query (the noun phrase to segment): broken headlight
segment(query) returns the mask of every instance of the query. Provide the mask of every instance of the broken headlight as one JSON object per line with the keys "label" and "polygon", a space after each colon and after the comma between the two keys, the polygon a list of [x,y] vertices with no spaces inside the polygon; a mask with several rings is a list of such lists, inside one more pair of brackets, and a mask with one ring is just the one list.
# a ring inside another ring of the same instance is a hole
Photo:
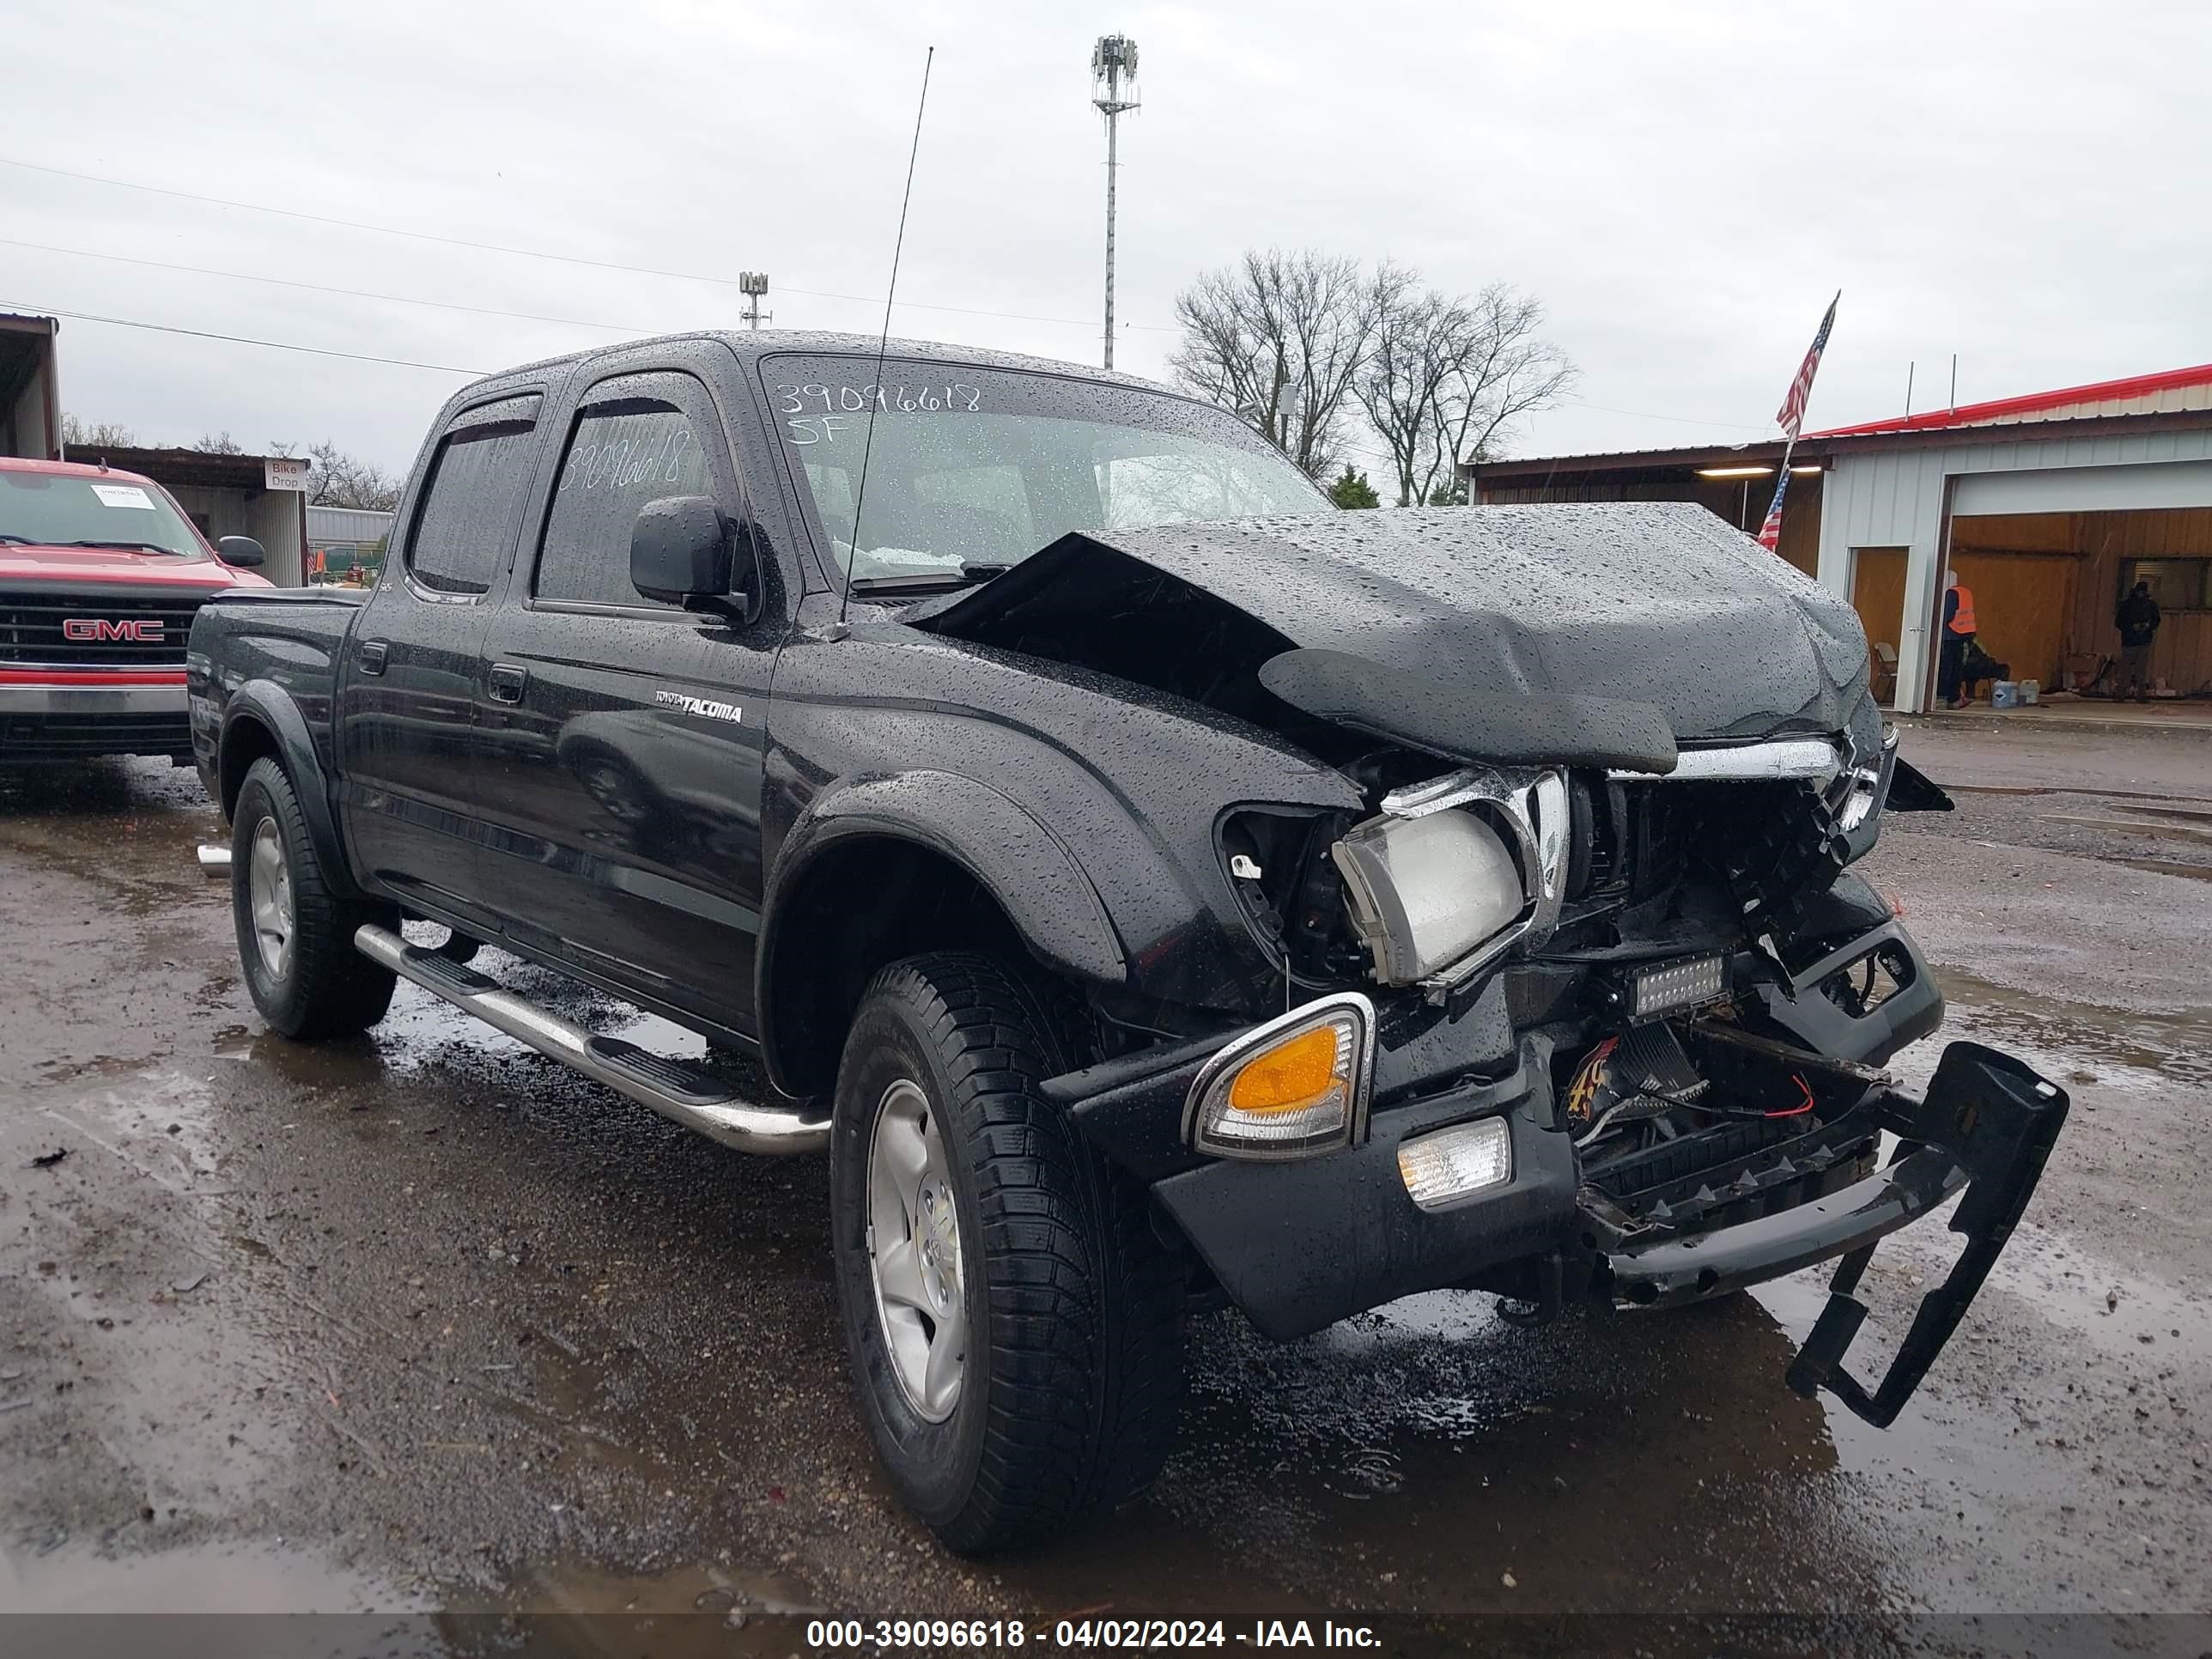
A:
{"label": "broken headlight", "polygon": [[1567,795],[1562,775],[1474,769],[1386,795],[1382,815],[1352,829],[1332,847],[1356,930],[1373,957],[1375,977],[1385,985],[1425,983],[1436,994],[1462,980],[1517,941],[1547,935],[1557,921],[1565,875]]}
{"label": "broken headlight", "polygon": [[1420,980],[1466,956],[1513,922],[1524,908],[1522,877],[1502,836],[1470,811],[1448,810],[1411,819],[1382,817],[1357,827],[1336,843],[1332,852],[1346,884],[1357,927],[1374,954],[1376,977],[1386,984],[1407,984]]}

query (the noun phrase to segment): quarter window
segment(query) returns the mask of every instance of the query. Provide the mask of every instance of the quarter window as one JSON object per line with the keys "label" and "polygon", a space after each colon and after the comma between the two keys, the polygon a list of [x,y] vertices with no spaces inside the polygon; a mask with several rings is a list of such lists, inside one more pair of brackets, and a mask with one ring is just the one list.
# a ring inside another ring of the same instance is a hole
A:
{"label": "quarter window", "polygon": [[534,394],[468,411],[441,442],[415,516],[406,564],[416,580],[435,591],[466,595],[487,593],[512,541],[533,459],[538,398]]}
{"label": "quarter window", "polygon": [[538,562],[535,592],[541,599],[627,606],[654,605],[630,584],[629,558],[632,532],[641,509],[662,497],[714,494],[697,430],[684,412],[659,399],[628,399],[586,408],[577,422],[549,513]]}

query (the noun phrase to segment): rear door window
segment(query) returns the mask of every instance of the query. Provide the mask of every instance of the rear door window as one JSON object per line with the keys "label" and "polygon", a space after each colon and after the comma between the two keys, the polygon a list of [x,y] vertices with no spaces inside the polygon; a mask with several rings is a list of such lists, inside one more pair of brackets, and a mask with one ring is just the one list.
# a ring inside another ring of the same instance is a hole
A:
{"label": "rear door window", "polygon": [[540,399],[533,394],[470,410],[459,417],[441,441],[413,520],[405,566],[417,584],[438,592],[471,597],[488,592],[513,542],[536,450],[536,423]]}

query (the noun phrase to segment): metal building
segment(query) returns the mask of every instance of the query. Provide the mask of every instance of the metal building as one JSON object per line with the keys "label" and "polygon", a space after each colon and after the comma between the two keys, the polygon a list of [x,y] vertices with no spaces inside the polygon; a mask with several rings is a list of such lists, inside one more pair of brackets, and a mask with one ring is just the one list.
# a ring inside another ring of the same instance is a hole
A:
{"label": "metal building", "polygon": [[[1982,645],[2018,677],[2054,686],[2093,686],[2118,646],[2112,617],[2120,595],[2137,579],[2148,581],[2166,617],[2156,639],[2151,672],[2179,696],[2212,690],[2212,364],[1808,434],[1798,444],[1784,525],[1783,555],[1856,605],[1876,659],[1876,678],[1901,711],[1931,706],[1946,561],[1975,592]],[[1697,499],[1748,531],[1759,524],[1782,451],[1776,443],[1480,463],[1462,468],[1480,501]]]}
{"label": "metal building", "polygon": [[356,584],[372,581],[379,570],[396,515],[392,511],[312,505],[306,509],[308,580]]}

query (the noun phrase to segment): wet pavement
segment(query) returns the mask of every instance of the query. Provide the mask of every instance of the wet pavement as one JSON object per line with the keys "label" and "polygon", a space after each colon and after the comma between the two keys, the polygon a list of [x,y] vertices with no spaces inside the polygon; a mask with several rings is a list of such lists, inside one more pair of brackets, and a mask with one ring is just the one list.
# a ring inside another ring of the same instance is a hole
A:
{"label": "wet pavement", "polygon": [[[312,1611],[356,1615],[345,1650],[477,1651],[517,1613],[547,1650],[623,1651],[647,1620],[653,1652],[799,1651],[809,1616],[1185,1615],[1364,1620],[1415,1651],[1509,1629],[1521,1647],[1710,1651],[1717,1619],[1813,1614],[1808,1652],[1855,1635],[1947,1650],[2069,1644],[2118,1628],[2141,1651],[2202,1651],[2201,1624],[2079,1625],[2064,1616],[2212,1609],[2212,1219],[2203,1198],[2212,1158],[2212,850],[2144,826],[2212,823],[2212,745],[1912,732],[1907,753],[1963,790],[1958,815],[1896,819],[1868,866],[1942,968],[1956,1035],[2010,1047],[2070,1089],[2076,1109],[2027,1222],[1923,1394],[1888,1433],[1783,1389],[1780,1373],[1821,1304],[1818,1273],[1704,1309],[1509,1328],[1479,1295],[1424,1295],[1279,1348],[1226,1313],[1201,1319],[1181,1450],[1152,1495],[1095,1534],[1033,1557],[978,1565],[946,1556],[889,1499],[848,1397],[828,1269],[820,1163],[752,1161],[696,1139],[402,986],[390,1018],[366,1039],[306,1049],[264,1034],[237,980],[225,887],[200,880],[190,849],[218,825],[191,773],[111,763],[76,779],[0,781],[0,923],[11,994],[0,1009],[0,1608]],[[1894,1342],[1917,1291],[1948,1266],[1948,1238],[1917,1228],[1876,1256],[1869,1341]],[[635,1028],[621,1007],[489,952],[477,965],[603,1030]],[[1620,1615],[1620,1626],[1553,1627],[1559,1613]],[[1940,1045],[1924,1043],[1896,1065],[1923,1080]],[[1957,1622],[2026,1613],[2035,1626]]]}

